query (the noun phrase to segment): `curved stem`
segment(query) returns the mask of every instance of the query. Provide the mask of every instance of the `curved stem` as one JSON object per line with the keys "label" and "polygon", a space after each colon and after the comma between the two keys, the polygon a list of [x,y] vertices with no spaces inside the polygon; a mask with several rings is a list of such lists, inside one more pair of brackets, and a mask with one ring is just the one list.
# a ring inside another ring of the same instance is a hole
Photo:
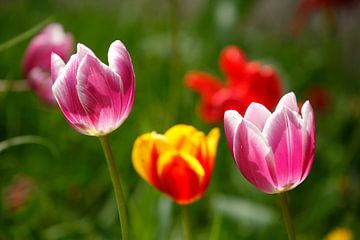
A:
{"label": "curved stem", "polygon": [[188,206],[186,205],[181,205],[182,216],[183,224],[184,236],[184,240],[191,240],[190,222]]}
{"label": "curved stem", "polygon": [[291,240],[296,240],[296,237],[294,228],[292,222],[291,216],[290,214],[288,201],[287,197],[286,192],[283,192],[278,194],[280,204],[282,211],[284,223],[288,234],[288,239]]}
{"label": "curved stem", "polygon": [[48,24],[53,21],[54,17],[52,15],[44,20],[26,31],[11,39],[3,43],[0,43],[0,52],[7,49],[12,47],[25,40],[29,38],[34,35],[42,29]]}
{"label": "curved stem", "polygon": [[114,190],[120,221],[122,235],[122,239],[124,240],[128,240],[128,223],[125,202],[121,185],[120,180],[119,174],[115,163],[110,145],[107,136],[100,136],[99,138],[103,149],[111,177]]}

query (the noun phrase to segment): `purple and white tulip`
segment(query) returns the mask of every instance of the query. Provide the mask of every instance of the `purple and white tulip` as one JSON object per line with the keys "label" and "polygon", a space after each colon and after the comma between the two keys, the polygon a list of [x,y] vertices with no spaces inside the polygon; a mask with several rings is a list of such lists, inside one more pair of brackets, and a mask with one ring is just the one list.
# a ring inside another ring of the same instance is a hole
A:
{"label": "purple and white tulip", "polygon": [[52,54],[51,71],[51,77],[54,82],[52,90],[56,100],[63,114],[71,127],[83,134],[94,136],[101,136],[106,135],[119,127],[128,116],[132,108],[134,99],[135,83],[135,77],[130,55],[121,41],[117,40],[111,44],[108,53],[108,57],[109,67],[99,60],[91,50],[82,44],[77,44],[77,53],[72,56],[66,65],[57,54]]}
{"label": "purple and white tulip", "polygon": [[313,162],[315,147],[315,125],[314,112],[308,100],[303,104],[300,114],[295,94],[291,92],[283,96],[279,102],[274,112],[272,113],[262,105],[257,103],[251,103],[247,109],[243,117],[237,112],[233,110],[226,111],[224,117],[224,123],[225,131],[229,146],[236,163],[241,172],[246,179],[257,188],[263,192],[271,194],[284,192],[294,188],[304,181],[308,175]]}
{"label": "purple and white tulip", "polygon": [[62,25],[55,23],[51,23],[44,30],[32,39],[25,53],[22,66],[24,75],[26,78],[31,88],[39,98],[49,105],[55,104],[56,102],[51,90],[52,82],[50,77],[51,65],[51,56],[52,52],[58,54],[64,61],[68,60],[72,50],[74,43],[72,35],[64,32]]}

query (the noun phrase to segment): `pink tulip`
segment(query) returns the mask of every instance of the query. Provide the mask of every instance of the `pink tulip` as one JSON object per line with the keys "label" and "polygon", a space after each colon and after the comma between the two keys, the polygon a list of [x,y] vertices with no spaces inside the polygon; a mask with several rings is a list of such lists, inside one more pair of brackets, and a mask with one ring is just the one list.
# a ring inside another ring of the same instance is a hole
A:
{"label": "pink tulip", "polygon": [[77,53],[72,56],[66,65],[57,54],[52,54],[51,71],[51,77],[54,82],[52,89],[54,96],[66,119],[73,128],[82,134],[94,136],[102,136],[106,135],[119,127],[128,116],[132,108],[134,98],[135,82],[135,78],[132,64],[130,56],[123,43],[117,40],[111,44],[108,53],[109,66],[102,63],[89,48],[81,44],[77,44]]}
{"label": "pink tulip", "polygon": [[262,105],[257,103],[251,103],[247,109],[243,117],[237,112],[233,110],[225,111],[224,122],[225,131],[229,146],[236,163],[241,172],[247,180],[260,190],[271,194],[284,192],[294,188],[304,181],[308,175],[313,162],[315,146],[315,122],[313,110],[308,100],[303,104],[300,114],[297,104],[295,94],[291,92],[283,96],[280,100],[274,112],[272,113]]}
{"label": "pink tulip", "polygon": [[30,86],[36,94],[41,99],[49,105],[57,103],[56,102],[51,90],[52,82],[50,78],[51,54],[53,52],[59,55],[64,60],[68,59],[71,53],[73,46],[73,38],[71,34],[65,33],[62,26],[56,23],[53,23],[49,25],[31,41],[25,53],[23,61],[23,73],[27,80]]}

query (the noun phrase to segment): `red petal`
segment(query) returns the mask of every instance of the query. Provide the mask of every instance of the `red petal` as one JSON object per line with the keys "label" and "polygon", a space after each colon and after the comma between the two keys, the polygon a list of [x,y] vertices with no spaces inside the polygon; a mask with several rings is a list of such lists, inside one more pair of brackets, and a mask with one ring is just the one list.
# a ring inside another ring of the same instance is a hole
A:
{"label": "red petal", "polygon": [[185,83],[187,87],[197,92],[203,97],[207,98],[209,97],[217,91],[222,88],[222,83],[217,79],[211,75],[207,73],[198,71],[193,71],[188,73],[185,77]]}
{"label": "red petal", "polygon": [[223,49],[220,55],[220,67],[225,74],[229,77],[229,80],[237,80],[243,76],[243,72],[246,65],[246,60],[245,56],[239,48],[235,46],[228,46]]}

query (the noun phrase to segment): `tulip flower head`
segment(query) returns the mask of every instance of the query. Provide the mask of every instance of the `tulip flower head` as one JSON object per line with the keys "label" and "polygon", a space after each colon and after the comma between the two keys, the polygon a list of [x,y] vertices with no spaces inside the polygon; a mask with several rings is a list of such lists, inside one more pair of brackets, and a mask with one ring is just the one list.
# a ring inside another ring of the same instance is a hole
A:
{"label": "tulip flower head", "polygon": [[51,73],[51,55],[53,51],[55,53],[64,61],[68,60],[73,47],[73,36],[69,33],[65,33],[62,26],[57,23],[52,23],[46,27],[43,31],[32,39],[25,53],[23,61],[23,73],[27,80],[31,88],[39,98],[49,105],[57,104],[56,102],[51,89],[52,83],[50,75]]}
{"label": "tulip flower head", "polygon": [[134,145],[132,153],[132,160],[135,169],[141,177],[153,186],[162,192],[170,196],[173,200],[179,204],[188,204],[194,202],[202,196],[208,186],[214,166],[218,140],[221,133],[218,128],[213,128],[207,136],[202,132],[189,125],[175,125],[167,131],[164,135],[153,132],[144,134],[137,138]]}
{"label": "tulip flower head", "polygon": [[226,111],[224,118],[224,125],[229,147],[237,165],[243,175],[249,182],[262,191],[270,194],[279,193],[293,189],[305,180],[308,175],[313,162],[315,146],[315,122],[313,110],[308,100],[303,104],[300,114],[298,107],[295,94],[291,92],[282,97],[273,113],[262,105],[257,103],[251,103],[247,109],[243,118],[238,112],[232,110]]}
{"label": "tulip flower head", "polygon": [[51,71],[51,77],[54,82],[52,90],[56,100],[63,114],[71,127],[83,134],[94,136],[104,136],[118,128],[128,116],[132,108],[134,98],[135,82],[135,78],[132,64],[130,56],[123,43],[118,40],[111,43],[108,53],[109,67],[101,62],[90,49],[81,44],[77,44],[77,53],[72,56],[66,65],[57,54],[52,54]]}
{"label": "tulip flower head", "polygon": [[277,74],[273,68],[255,61],[248,62],[240,49],[235,46],[229,46],[224,49],[220,55],[220,66],[226,77],[226,82],[222,82],[215,77],[205,72],[194,71],[187,74],[185,80],[187,87],[199,93],[201,97],[200,110],[202,118],[207,122],[211,123],[222,122],[225,111],[231,109],[236,110],[243,114],[250,103],[254,101],[261,103],[270,109],[274,108],[281,96],[282,88],[281,82]]}

